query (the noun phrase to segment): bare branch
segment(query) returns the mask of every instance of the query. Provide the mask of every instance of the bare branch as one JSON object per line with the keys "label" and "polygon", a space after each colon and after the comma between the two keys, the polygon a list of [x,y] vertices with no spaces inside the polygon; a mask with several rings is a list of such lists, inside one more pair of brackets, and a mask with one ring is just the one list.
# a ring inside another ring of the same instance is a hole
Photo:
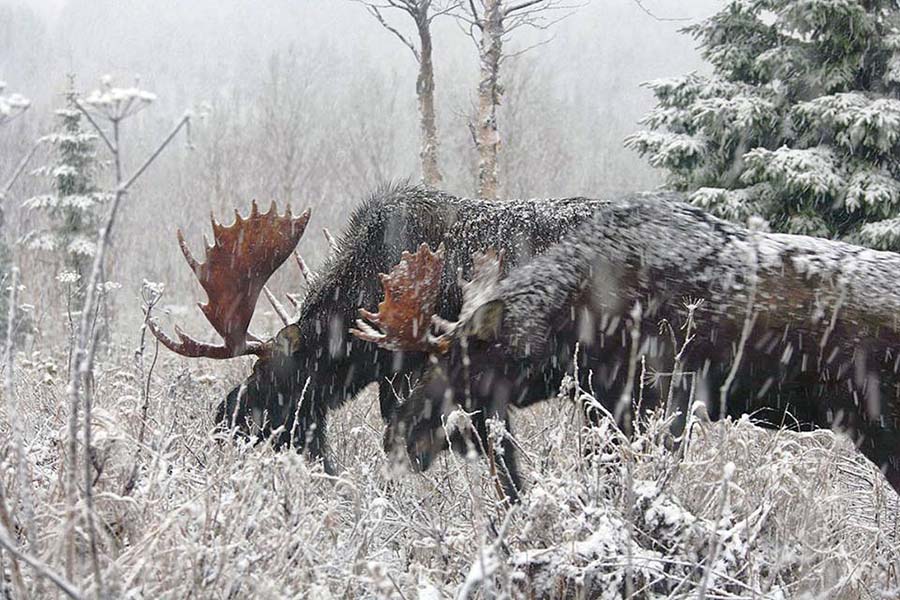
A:
{"label": "bare branch", "polygon": [[80,100],[76,98],[74,101],[75,105],[91,124],[104,142],[112,154],[117,154],[117,149],[99,125],[93,118],[87,109],[81,104]]}
{"label": "bare branch", "polygon": [[[370,3],[360,0],[361,3],[365,5],[372,16],[388,31],[392,33],[412,52],[414,57],[418,63],[421,59],[418,49],[398,30],[387,22],[375,4]],[[408,9],[393,5],[391,6],[408,12]],[[415,14],[411,15],[415,18]]]}
{"label": "bare branch", "polygon": [[[6,396],[8,417],[12,426],[12,437],[16,460],[16,481],[20,488],[20,493],[24,495],[28,493],[28,486],[23,439],[22,421],[18,403],[15,399],[14,392],[15,383],[14,378],[14,335],[19,271],[17,267],[13,267],[10,271],[10,278],[9,299],[5,352],[5,364],[4,391]],[[27,598],[27,593],[16,558],[12,560],[12,572],[13,578],[20,595]],[[3,526],[8,529],[10,524],[5,497],[5,490],[0,489],[0,500]],[[26,514],[25,519],[30,543],[34,543],[33,532],[34,519],[33,514]],[[26,513],[31,513],[31,502],[23,500],[23,507]]]}
{"label": "bare branch", "polygon": [[17,166],[11,177],[0,192],[0,201],[2,201],[5,196],[11,189],[32,158],[43,141],[42,139],[36,142]]}
{"label": "bare branch", "polygon": [[527,0],[519,4],[512,6],[508,8],[504,11],[504,16],[508,16],[515,12],[526,9],[528,8],[546,1],[547,0]]}
{"label": "bare branch", "polygon": [[428,17],[428,22],[430,23],[438,17],[446,15],[451,13],[457,8],[458,4],[455,2],[450,2],[445,7],[437,9]]}
{"label": "bare branch", "polygon": [[501,63],[511,59],[515,59],[536,48],[547,45],[551,42],[556,39],[556,34],[554,34],[545,39],[525,47],[515,52],[506,53],[501,59]]}
{"label": "bare branch", "polygon": [[692,20],[688,17],[662,17],[658,16],[643,4],[642,0],[633,0],[636,5],[645,13],[652,18],[658,21],[665,22],[682,22]]}
{"label": "bare branch", "polygon": [[119,191],[126,192],[130,187],[143,173],[153,162],[168,145],[178,132],[184,127],[189,127],[191,116],[186,114],[172,130],[165,139],[129,179],[120,186]]}

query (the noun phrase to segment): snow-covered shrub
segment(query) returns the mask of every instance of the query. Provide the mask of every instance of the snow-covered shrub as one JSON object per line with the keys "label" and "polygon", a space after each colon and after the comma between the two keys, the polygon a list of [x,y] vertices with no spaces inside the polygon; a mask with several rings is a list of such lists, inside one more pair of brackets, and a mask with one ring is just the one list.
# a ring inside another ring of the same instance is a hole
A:
{"label": "snow-covered shrub", "polygon": [[838,238],[886,249],[900,249],[900,162],[900,36],[900,6],[888,0],[865,2],[861,0],[730,0],[717,14],[684,30],[697,39],[714,72],[708,77],[695,74],[647,82],[659,104],[641,121],[649,129],[629,136],[625,144],[647,158],[651,165],[667,170],[669,186],[688,193],[690,201],[728,219],[745,223],[749,217],[764,217],[774,231]]}
{"label": "snow-covered shrub", "polygon": [[[386,468],[376,394],[366,394],[333,413],[328,424],[338,476],[329,476],[301,455],[213,435],[212,413],[231,382],[240,379],[247,364],[187,363],[163,354],[151,373],[152,346],[139,369],[130,345],[113,344],[96,365],[90,459],[99,560],[106,596],[130,598],[235,597],[248,598],[413,598],[418,597],[533,598],[695,598],[705,588],[707,597],[778,598],[891,598],[900,592],[896,566],[900,560],[900,500],[878,472],[846,440],[826,431],[803,433],[763,430],[745,420],[710,423],[694,420],[689,439],[678,453],[664,447],[666,422],[656,414],[635,422],[636,434],[628,441],[610,418],[587,426],[573,397],[590,404],[591,395],[567,382],[561,398],[512,414],[521,470],[528,486],[517,508],[501,504],[485,461],[443,453],[424,475]],[[65,538],[66,506],[60,483],[65,480],[66,352],[61,348],[17,357],[15,404],[25,426],[24,446],[30,487],[19,487],[11,452],[1,464],[7,498],[21,549],[63,574],[68,539],[79,554],[76,584],[86,598],[96,592],[82,510],[74,533]],[[0,444],[11,445],[7,413],[12,403],[0,403]],[[38,589],[33,571],[22,566],[27,588]],[[470,428],[462,413],[450,425]]]}

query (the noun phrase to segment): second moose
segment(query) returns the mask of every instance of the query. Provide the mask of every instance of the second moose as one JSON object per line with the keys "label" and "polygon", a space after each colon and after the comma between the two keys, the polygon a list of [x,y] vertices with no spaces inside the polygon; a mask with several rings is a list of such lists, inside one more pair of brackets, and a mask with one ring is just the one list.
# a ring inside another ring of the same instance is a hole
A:
{"label": "second moose", "polygon": [[[405,259],[384,281],[386,298],[371,325],[361,322],[356,335],[395,347],[427,347],[432,355],[430,368],[394,417],[386,437],[387,451],[405,451],[416,469],[426,469],[437,453],[460,441],[457,433],[448,440],[443,418],[458,406],[470,413],[505,418],[509,407],[522,407],[555,396],[557,383],[579,363],[582,387],[593,389],[606,410],[626,425],[632,409],[631,390],[637,390],[641,358],[649,371],[671,371],[678,355],[680,381],[662,377],[644,391],[643,405],[650,409],[669,397],[683,415],[689,401],[689,379],[712,419],[749,413],[757,423],[777,428],[787,422],[810,428],[832,428],[847,432],[865,456],[882,469],[891,485],[900,492],[900,297],[896,283],[900,256],[837,242],[750,231],[718,219],[675,199],[663,196],[614,202],[598,211],[568,239],[501,279],[500,255],[481,255],[471,282],[463,286],[464,301],[458,319],[451,324],[434,317],[427,292],[406,293],[431,281],[443,266],[441,255],[424,248]],[[512,446],[506,442],[494,454],[507,495],[514,500],[521,488]],[[422,323],[431,319],[440,333],[422,326],[414,333],[397,325],[412,314]],[[487,440],[482,417],[477,437]],[[679,332],[689,340],[677,342],[671,332]]]}

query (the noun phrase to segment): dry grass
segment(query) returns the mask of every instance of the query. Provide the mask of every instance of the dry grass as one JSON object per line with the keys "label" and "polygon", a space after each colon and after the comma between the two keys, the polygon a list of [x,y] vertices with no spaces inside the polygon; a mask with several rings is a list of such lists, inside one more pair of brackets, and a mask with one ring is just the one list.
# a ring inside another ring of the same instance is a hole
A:
{"label": "dry grass", "polygon": [[[897,497],[876,471],[843,440],[827,432],[804,434],[763,431],[746,422],[697,425],[683,461],[661,447],[653,419],[632,442],[609,443],[617,435],[608,421],[593,429],[582,429],[572,402],[558,401],[515,415],[523,470],[531,486],[521,505],[511,512],[498,505],[484,462],[445,455],[423,476],[388,470],[380,447],[382,428],[373,394],[365,394],[334,416],[329,425],[339,477],[330,477],[295,454],[214,439],[210,434],[212,408],[248,365],[191,362],[163,355],[152,377],[145,443],[139,444],[143,383],[131,351],[122,347],[99,361],[95,379],[95,497],[101,570],[108,597],[151,598],[505,597],[695,598],[896,598],[900,592],[900,512]],[[18,356],[15,405],[3,398],[3,482],[19,548],[61,574],[64,570],[65,354]],[[25,423],[25,482],[19,486],[8,409],[16,405]],[[82,525],[75,538],[81,561],[73,581],[86,598],[96,593]],[[21,563],[24,584],[34,598],[54,596],[54,586]],[[10,555],[3,553],[3,568],[10,574]]]}

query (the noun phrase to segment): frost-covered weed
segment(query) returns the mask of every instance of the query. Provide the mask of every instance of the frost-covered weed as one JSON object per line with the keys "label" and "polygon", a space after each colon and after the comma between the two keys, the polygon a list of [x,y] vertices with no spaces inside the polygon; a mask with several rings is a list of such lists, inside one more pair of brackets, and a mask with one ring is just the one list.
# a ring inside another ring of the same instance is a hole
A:
{"label": "frost-covered weed", "polygon": [[[366,394],[335,414],[329,424],[339,476],[332,477],[297,454],[213,437],[211,414],[230,383],[239,379],[247,365],[190,363],[164,356],[152,376],[145,443],[138,444],[144,383],[130,351],[116,348],[96,369],[92,462],[101,572],[109,595],[128,598],[447,598],[462,594],[475,598],[621,598],[692,598],[704,584],[708,598],[827,598],[894,597],[898,592],[900,514],[897,496],[848,442],[827,432],[803,433],[761,430],[747,421],[695,424],[682,456],[664,447],[663,420],[653,416],[636,424],[638,433],[628,441],[607,418],[586,428],[574,403],[562,398],[512,415],[528,489],[512,512],[500,503],[484,462],[444,453],[426,474],[416,475],[388,466],[381,449],[382,426],[373,394]],[[65,382],[65,353],[19,356],[15,399],[26,425],[27,491],[16,485],[14,452],[3,453],[2,476],[20,547],[62,574],[64,570]],[[80,525],[72,540],[82,560],[74,581],[86,597],[94,593],[86,532]],[[49,596],[51,585],[22,564],[25,581],[36,597]],[[3,414],[0,443],[10,449],[9,421]]]}

